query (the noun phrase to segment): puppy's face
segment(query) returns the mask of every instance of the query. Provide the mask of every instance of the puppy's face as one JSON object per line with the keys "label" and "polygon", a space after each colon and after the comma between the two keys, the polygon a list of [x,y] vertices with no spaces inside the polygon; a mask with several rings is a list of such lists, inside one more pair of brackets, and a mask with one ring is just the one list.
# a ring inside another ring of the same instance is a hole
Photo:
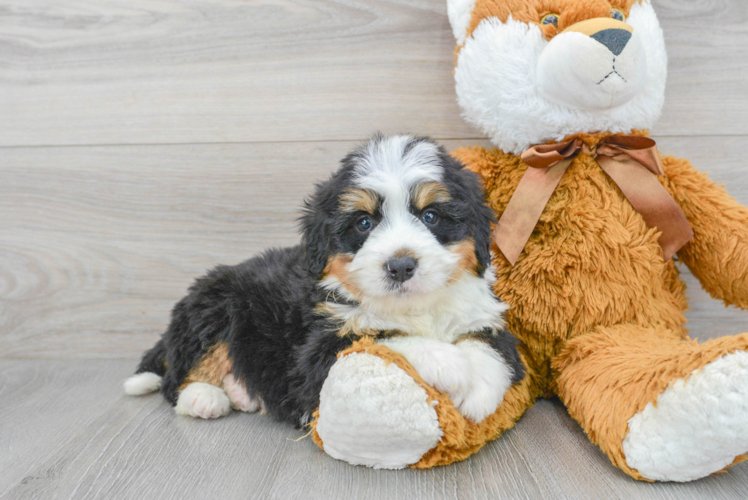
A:
{"label": "puppy's face", "polygon": [[407,136],[382,137],[378,136],[346,158],[341,169],[328,181],[320,185],[303,218],[304,242],[310,267],[326,289],[344,294],[346,298],[361,301],[394,298],[405,302],[443,290],[467,272],[481,277],[489,261],[489,239],[492,214],[485,204],[479,182],[473,173],[464,170],[440,148],[426,139]]}

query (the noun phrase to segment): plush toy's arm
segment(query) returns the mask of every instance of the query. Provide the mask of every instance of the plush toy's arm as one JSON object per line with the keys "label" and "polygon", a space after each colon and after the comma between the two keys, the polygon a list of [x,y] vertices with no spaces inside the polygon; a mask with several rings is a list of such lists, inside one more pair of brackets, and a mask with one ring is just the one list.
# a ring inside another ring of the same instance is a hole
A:
{"label": "plush toy's arm", "polygon": [[704,288],[714,297],[723,300],[726,304],[748,309],[748,208],[741,206],[722,187],[715,185],[705,174],[698,172],[687,160],[670,157],[662,157],[666,177],[663,184],[683,210],[694,231],[694,237],[677,254],[699,280]]}

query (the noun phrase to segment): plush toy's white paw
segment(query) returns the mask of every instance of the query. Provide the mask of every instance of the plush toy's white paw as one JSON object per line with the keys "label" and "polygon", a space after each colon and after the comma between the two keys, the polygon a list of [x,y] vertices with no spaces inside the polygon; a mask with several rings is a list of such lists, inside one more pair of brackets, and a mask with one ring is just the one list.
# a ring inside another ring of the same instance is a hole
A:
{"label": "plush toy's white paw", "polygon": [[461,405],[471,389],[471,370],[469,358],[462,349],[452,344],[436,340],[417,337],[397,337],[378,342],[403,355],[425,382],[441,392],[448,394],[456,407]]}
{"label": "plush toy's white paw", "polygon": [[503,400],[506,391],[511,387],[513,371],[505,362],[499,353],[483,342],[472,340],[466,340],[457,344],[467,356],[471,372],[471,379],[469,389],[460,403],[454,403],[462,415],[476,423],[480,422],[490,415],[494,413]]}
{"label": "plush toy's white paw", "polygon": [[623,443],[627,464],[648,479],[667,481],[689,481],[701,478],[720,470],[732,463],[735,457],[748,451],[748,352],[739,351],[719,358],[693,373],[686,379],[677,379],[657,398],[656,406],[651,403],[629,420],[629,431]]}
{"label": "plush toy's white paw", "polygon": [[141,372],[130,377],[123,383],[124,390],[127,395],[138,396],[147,394],[158,390],[161,385],[162,377],[153,372]]}
{"label": "plush toy's white paw", "polygon": [[419,461],[424,454],[436,446],[443,435],[435,409],[429,403],[426,391],[405,372],[394,363],[388,363],[379,357],[364,353],[353,353],[338,359],[331,369],[321,391],[319,413],[316,429],[323,442],[324,450],[332,457],[357,465],[364,465],[376,468],[400,469]]}
{"label": "plush toy's white paw", "polygon": [[206,419],[221,417],[229,413],[231,408],[228,396],[224,390],[218,387],[208,384],[199,382],[195,382],[188,385],[185,389],[180,392],[175,410],[178,414]]}
{"label": "plush toy's white paw", "polygon": [[263,409],[262,402],[259,397],[250,397],[244,384],[234,378],[233,374],[229,374],[223,379],[222,386],[228,397],[232,409],[247,412],[254,412]]}

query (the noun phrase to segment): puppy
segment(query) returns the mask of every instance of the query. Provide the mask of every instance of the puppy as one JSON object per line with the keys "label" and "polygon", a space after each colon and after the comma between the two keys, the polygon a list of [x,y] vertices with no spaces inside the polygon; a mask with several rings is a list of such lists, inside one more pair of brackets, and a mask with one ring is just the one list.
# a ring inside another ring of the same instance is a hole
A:
{"label": "puppy", "polygon": [[127,395],[142,395],[159,389],[179,414],[211,419],[225,415],[232,409],[263,412],[298,426],[306,425],[319,404],[320,391],[337,354],[365,335],[403,355],[427,383],[448,394],[464,416],[478,422],[495,411],[507,389],[524,375],[514,339],[504,328],[503,313],[507,307],[492,294],[493,273],[490,268],[490,226],[494,218],[484,199],[479,179],[431,141],[422,137],[378,135],[343,159],[341,168],[326,181],[318,184],[301,217],[302,238],[300,246],[272,250],[235,266],[219,266],[194,283],[187,296],[174,306],[170,325],[156,345],[145,354],[134,376],[124,382]]}

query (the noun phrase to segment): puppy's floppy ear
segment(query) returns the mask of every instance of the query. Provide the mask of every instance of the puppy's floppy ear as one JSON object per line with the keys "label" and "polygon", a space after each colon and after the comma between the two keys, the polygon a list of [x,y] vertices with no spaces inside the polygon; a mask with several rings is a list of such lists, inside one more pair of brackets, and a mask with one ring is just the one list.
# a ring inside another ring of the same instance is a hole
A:
{"label": "puppy's floppy ear", "polygon": [[334,245],[333,241],[335,228],[332,216],[337,204],[336,191],[334,187],[337,178],[333,177],[328,180],[317,184],[314,194],[309,199],[305,200],[302,214],[299,220],[302,233],[302,246],[304,250],[307,269],[316,279],[320,279],[327,263],[328,258],[333,251]]}
{"label": "puppy's floppy ear", "polygon": [[491,226],[496,220],[492,209],[486,203],[484,191],[477,175],[473,172],[466,170],[462,171],[470,175],[477,188],[478,195],[476,201],[476,214],[475,212],[476,223],[474,226],[473,233],[475,244],[476,257],[480,267],[479,272],[482,275],[484,271],[491,263],[491,255],[490,250],[492,242],[491,233]]}
{"label": "puppy's floppy ear", "polygon": [[442,160],[445,164],[445,170],[450,169],[454,174],[455,181],[468,205],[471,209],[470,218],[467,223],[470,227],[471,234],[474,240],[476,258],[478,263],[478,272],[480,276],[491,263],[491,226],[496,220],[493,211],[487,204],[483,187],[479,175],[465,168],[463,164],[442,150]]}

